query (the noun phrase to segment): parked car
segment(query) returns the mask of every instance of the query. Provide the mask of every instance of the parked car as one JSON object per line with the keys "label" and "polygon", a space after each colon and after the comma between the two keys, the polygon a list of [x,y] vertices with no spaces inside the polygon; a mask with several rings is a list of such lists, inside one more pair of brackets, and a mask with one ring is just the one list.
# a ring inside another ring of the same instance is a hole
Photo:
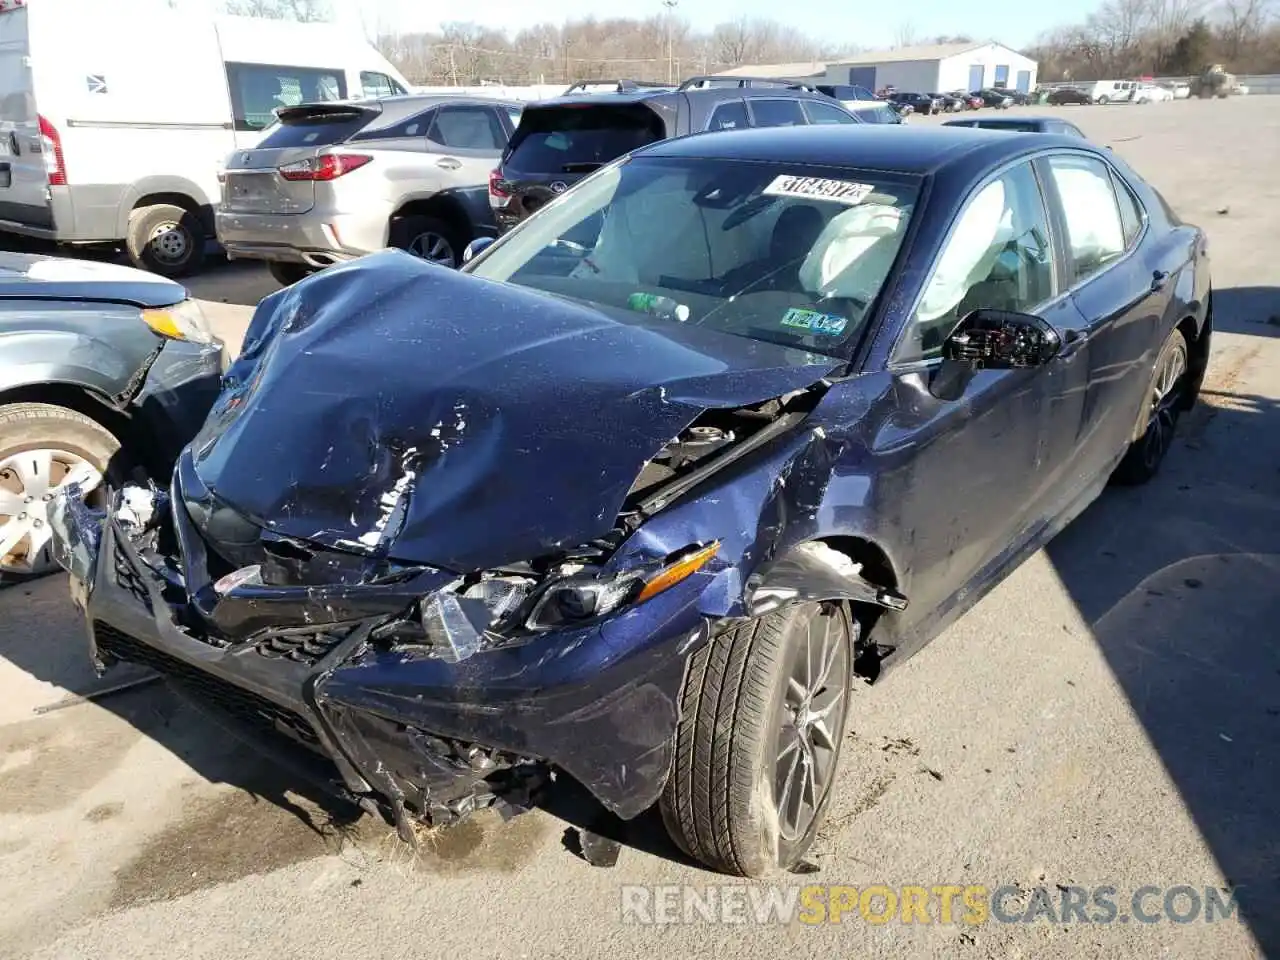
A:
{"label": "parked car", "polygon": [[1173,99],[1189,99],[1191,91],[1190,83],[1186,81],[1170,81],[1162,85],[1172,93]]}
{"label": "parked car", "polygon": [[933,92],[928,95],[940,104],[942,111],[947,113],[960,111],[967,108],[966,98],[957,95]]}
{"label": "parked car", "polygon": [[0,582],[41,574],[56,567],[50,555],[49,508],[54,496],[72,484],[100,504],[106,479],[118,484],[135,478],[135,470],[166,482],[180,448],[195,434],[218,393],[226,356],[221,343],[210,333],[199,308],[181,285],[150,273],[116,265],[0,251]]}
{"label": "parked car", "polygon": [[[68,244],[122,243],[134,265],[173,278],[199,270],[214,232],[214,208],[219,192],[218,173],[227,154],[254,146],[276,109],[310,101],[383,96],[407,92],[408,82],[360,33],[335,24],[201,15],[194,4],[151,4],[138,16],[102,0],[60,0],[56,3],[0,3],[0,43],[5,65],[0,136],[7,171],[0,180],[0,231]],[[181,70],[181,81],[158,79],[161,61]]]}
{"label": "parked car", "polygon": [[1136,104],[1140,104],[1164,102],[1171,102],[1174,98],[1173,91],[1157,84],[1151,83],[1140,83],[1131,91],[1129,99]]}
{"label": "parked car", "polygon": [[1209,353],[1212,302],[1206,240],[1118,157],[1079,138],[997,136],[982,131],[799,126],[669,138],[608,165],[453,272],[387,250],[319,274],[261,301],[221,398],[175,468],[171,499],[128,488],[104,517],[75,509],[72,492],[54,502],[56,539],[85,612],[94,657],[148,663],[226,713],[262,745],[295,742],[318,756],[335,788],[383,808],[407,840],[421,821],[442,827],[486,804],[529,805],[570,776],[624,820],[657,805],[675,842],[706,866],[752,876],[797,863],[818,832],[836,774],[855,684],[882,680],[1081,512],[1113,480],[1140,484],[1157,474],[1179,415],[1195,402]]}
{"label": "parked car", "polygon": [[265,260],[277,282],[288,285],[321,268],[393,245],[444,266],[458,266],[465,246],[478,235],[496,235],[496,225],[488,200],[488,179],[521,115],[521,103],[456,96],[400,96],[356,102],[304,104],[279,110],[279,121],[256,148],[238,152],[228,159],[216,219],[217,238],[231,258]]}
{"label": "parked car", "polygon": [[1027,106],[1033,103],[1032,97],[1029,93],[1009,88],[1002,88],[995,91],[1008,97],[1012,102],[1012,106]]}
{"label": "parked car", "polygon": [[956,91],[950,95],[961,101],[966,109],[974,110],[982,108],[986,103],[983,98],[975,94],[963,91]]}
{"label": "parked car", "polygon": [[1007,109],[1013,105],[1013,98],[1005,91],[985,89],[973,91],[972,95],[980,100],[984,106],[996,109]]}
{"label": "parked car", "polygon": [[1024,132],[1049,133],[1084,138],[1085,134],[1076,126],[1061,119],[1049,117],[1028,117],[1020,116],[986,116],[979,118],[950,120],[943,123],[943,127],[965,127]]}
{"label": "parked car", "polygon": [[673,92],[632,91],[623,93],[567,97],[526,105],[520,122],[489,181],[489,200],[501,232],[506,232],[587,175],[628,152],[657,141],[690,133],[774,126],[858,123],[858,115],[824,94],[795,83],[746,77],[693,77]]}
{"label": "parked car", "polygon": [[888,98],[897,104],[909,106],[915,114],[929,115],[941,110],[941,103],[928,94],[924,94],[912,92],[899,92]]}
{"label": "parked car", "polygon": [[1050,91],[1046,99],[1047,104],[1060,106],[1072,104],[1090,105],[1094,102],[1088,93],[1075,87],[1062,87]]}

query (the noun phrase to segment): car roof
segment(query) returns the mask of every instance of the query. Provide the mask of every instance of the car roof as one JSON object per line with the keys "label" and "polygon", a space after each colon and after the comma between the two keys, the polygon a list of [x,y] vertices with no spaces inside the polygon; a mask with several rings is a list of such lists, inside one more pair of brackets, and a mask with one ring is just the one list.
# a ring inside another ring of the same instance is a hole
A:
{"label": "car roof", "polygon": [[659,142],[636,151],[636,155],[709,159],[735,159],[782,163],[796,163],[891,171],[922,175],[973,162],[985,168],[1046,146],[1093,150],[1092,145],[1066,135],[1033,133],[1011,139],[1006,133],[978,128],[824,124],[789,127],[759,128],[702,133]]}
{"label": "car roof", "polygon": [[723,100],[771,98],[818,100],[830,102],[832,98],[803,89],[778,85],[771,87],[764,86],[754,87],[717,86],[694,88],[681,91],[666,89],[652,89],[621,92],[577,93],[535,101],[526,105],[532,107],[600,105],[600,104],[627,105],[645,102],[677,102],[676,97],[685,96],[715,101]]}

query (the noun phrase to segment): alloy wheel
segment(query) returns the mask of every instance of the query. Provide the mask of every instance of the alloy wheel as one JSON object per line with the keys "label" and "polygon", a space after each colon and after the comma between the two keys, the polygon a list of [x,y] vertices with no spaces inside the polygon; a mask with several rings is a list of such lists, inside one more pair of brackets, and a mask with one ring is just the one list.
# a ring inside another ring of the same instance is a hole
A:
{"label": "alloy wheel", "polygon": [[850,645],[846,622],[838,610],[828,607],[814,613],[790,669],[777,742],[774,786],[780,832],[785,839],[793,841],[805,835],[820,809],[835,772],[848,704],[850,672]]}
{"label": "alloy wheel", "polygon": [[19,576],[30,576],[48,572],[56,565],[51,553],[51,535],[48,512],[55,495],[73,483],[79,484],[85,495],[97,490],[103,479],[101,472],[80,455],[59,449],[34,449],[11,454],[0,460],[0,573]]}
{"label": "alloy wheel", "polygon": [[1143,440],[1143,461],[1149,467],[1154,467],[1164,456],[1172,442],[1177,418],[1177,407],[1181,398],[1180,387],[1183,376],[1187,370],[1187,357],[1185,345],[1179,340],[1174,347],[1163,355],[1153,373],[1150,391],[1150,402],[1146,429]]}
{"label": "alloy wheel", "polygon": [[453,247],[447,238],[440,234],[430,231],[417,235],[408,245],[407,250],[414,255],[434,263],[450,267],[455,266],[457,261]]}

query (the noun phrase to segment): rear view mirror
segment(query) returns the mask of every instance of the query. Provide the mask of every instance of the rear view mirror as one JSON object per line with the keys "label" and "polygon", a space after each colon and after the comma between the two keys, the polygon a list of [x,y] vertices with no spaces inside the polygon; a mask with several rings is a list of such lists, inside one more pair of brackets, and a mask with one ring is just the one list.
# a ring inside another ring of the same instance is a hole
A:
{"label": "rear view mirror", "polygon": [[481,236],[474,239],[468,244],[463,253],[463,263],[469,262],[477,255],[490,246],[495,240],[494,238]]}
{"label": "rear view mirror", "polygon": [[975,369],[1018,369],[1043,365],[1056,356],[1061,347],[1061,338],[1055,329],[1040,317],[1009,311],[981,308],[966,315],[943,343],[943,358]]}

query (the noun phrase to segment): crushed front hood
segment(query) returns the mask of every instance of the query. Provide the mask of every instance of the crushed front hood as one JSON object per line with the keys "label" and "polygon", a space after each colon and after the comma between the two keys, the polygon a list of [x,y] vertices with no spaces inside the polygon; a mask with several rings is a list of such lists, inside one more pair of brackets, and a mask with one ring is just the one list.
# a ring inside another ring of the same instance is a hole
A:
{"label": "crushed front hood", "polygon": [[340,548],[375,547],[392,558],[462,571],[495,567],[582,545],[608,533],[641,466],[703,411],[763,401],[812,384],[840,366],[831,357],[640,317],[622,319],[558,298],[445,270],[394,251],[328,270],[262,301],[223,392],[192,448],[200,480],[224,502],[277,533]]}

